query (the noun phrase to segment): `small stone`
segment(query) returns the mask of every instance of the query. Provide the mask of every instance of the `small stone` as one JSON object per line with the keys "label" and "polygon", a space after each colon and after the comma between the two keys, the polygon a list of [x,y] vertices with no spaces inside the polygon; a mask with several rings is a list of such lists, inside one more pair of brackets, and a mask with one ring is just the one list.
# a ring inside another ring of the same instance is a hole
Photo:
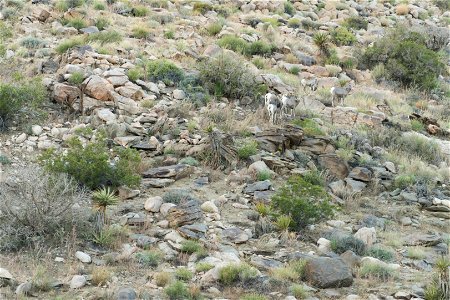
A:
{"label": "small stone", "polygon": [[137,299],[137,296],[135,290],[131,288],[127,287],[128,288],[122,288],[118,291],[117,300],[133,300]]}
{"label": "small stone", "polygon": [[173,97],[178,100],[183,100],[185,97],[185,93],[184,91],[179,89],[175,89],[173,92]]}
{"label": "small stone", "polygon": [[15,143],[19,144],[24,142],[27,138],[27,135],[24,133],[22,133],[22,134],[18,136],[15,140]]}
{"label": "small stone", "polygon": [[219,210],[215,204],[211,201],[206,201],[201,205],[201,209],[206,212],[211,213],[219,213]]}
{"label": "small stone", "polygon": [[157,212],[159,212],[162,204],[163,204],[163,200],[162,197],[158,196],[157,196],[147,199],[144,205],[145,210],[156,213]]}
{"label": "small stone", "polygon": [[408,226],[412,224],[412,221],[410,217],[403,217],[400,219],[400,223],[404,226]]}
{"label": "small stone", "polygon": [[90,256],[87,254],[81,251],[77,251],[75,254],[76,258],[82,262],[85,263],[91,263],[92,260]]}
{"label": "small stone", "polygon": [[82,287],[86,284],[86,277],[81,275],[74,275],[70,283],[70,288],[73,289],[78,289]]}
{"label": "small stone", "polygon": [[43,132],[43,128],[39,125],[33,125],[31,129],[33,135],[38,136]]}
{"label": "small stone", "polygon": [[64,262],[65,261],[64,258],[60,257],[55,257],[54,261],[57,262]]}

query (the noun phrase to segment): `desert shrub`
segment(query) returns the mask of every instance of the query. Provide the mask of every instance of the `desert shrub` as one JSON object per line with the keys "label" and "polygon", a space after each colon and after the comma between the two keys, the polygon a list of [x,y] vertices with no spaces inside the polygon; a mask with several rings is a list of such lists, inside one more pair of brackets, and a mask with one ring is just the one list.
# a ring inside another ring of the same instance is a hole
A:
{"label": "desert shrub", "polygon": [[52,245],[52,242],[62,243],[70,234],[73,228],[87,230],[89,209],[85,210],[88,198],[84,190],[78,188],[75,182],[64,174],[60,175],[49,174],[35,166],[10,170],[5,176],[5,180],[0,183],[1,196],[0,207],[0,250],[5,251],[14,251],[26,247],[35,247]]}
{"label": "desert shrub", "polygon": [[0,164],[3,165],[7,165],[11,163],[11,161],[7,156],[3,155],[0,154]]}
{"label": "desert shrub", "polygon": [[230,285],[237,282],[245,283],[255,278],[258,274],[256,269],[246,264],[230,264],[223,267],[219,270],[219,282],[225,285]]}
{"label": "desert shrub", "polygon": [[309,294],[307,289],[304,285],[298,284],[293,284],[290,288],[290,290],[293,296],[297,299],[304,299],[308,298]]}
{"label": "desert shrub", "polygon": [[24,122],[25,117],[30,118],[39,111],[41,105],[45,100],[47,93],[45,87],[37,80],[33,79],[26,83],[21,82],[13,84],[1,83],[0,86],[0,131],[6,129],[9,122],[16,117],[20,117],[19,121]]}
{"label": "desert shrub", "polygon": [[450,280],[450,275],[448,270],[450,267],[450,261],[448,257],[443,256],[438,259],[435,264],[433,277],[431,283],[428,284],[425,289],[425,294],[424,296],[425,300],[442,300],[449,299],[450,295],[450,291],[448,288],[448,283]]}
{"label": "desert shrub", "polygon": [[364,278],[377,279],[382,281],[386,281],[394,277],[395,277],[395,271],[393,268],[386,264],[377,262],[370,262],[370,261],[362,264],[361,269],[360,267],[359,273],[360,277]]}
{"label": "desert shrub", "polygon": [[332,40],[335,44],[339,46],[344,45],[351,45],[357,41],[355,35],[346,28],[344,27],[338,27],[330,32],[330,35]]}
{"label": "desert shrub", "polygon": [[267,170],[264,170],[257,173],[257,180],[260,181],[270,180],[272,178],[272,174],[271,172]]}
{"label": "desert shrub", "polygon": [[387,262],[389,262],[393,260],[395,255],[393,251],[389,249],[384,248],[379,246],[375,246],[368,248],[365,254],[366,256],[370,256],[381,260]]}
{"label": "desert shrub", "polygon": [[409,12],[409,8],[408,4],[406,4],[402,3],[402,4],[397,5],[395,9],[397,15],[407,15]]}
{"label": "desert shrub", "polygon": [[191,299],[190,295],[187,285],[181,281],[176,281],[166,287],[164,291],[170,300]]}
{"label": "desert shrub", "polygon": [[110,24],[110,20],[106,18],[100,17],[98,18],[97,18],[94,24],[100,31],[105,30]]}
{"label": "desert shrub", "polygon": [[350,250],[359,255],[363,254],[365,250],[365,245],[363,241],[350,235],[349,236],[337,237],[333,237],[331,240],[331,248],[335,253],[340,254],[344,253],[348,250]]}
{"label": "desert shrub", "polygon": [[192,166],[198,166],[199,164],[199,163],[195,158],[191,157],[184,157],[186,158],[182,158],[179,162],[181,164],[186,164]]}
{"label": "desert shrub", "polygon": [[178,268],[175,272],[175,276],[178,280],[185,281],[189,281],[193,278],[193,274],[191,271],[184,267],[180,268]]}
{"label": "desert shrub", "polygon": [[417,120],[412,120],[410,121],[411,127],[412,130],[417,132],[421,132],[425,130],[425,126],[424,125],[421,121]]}
{"label": "desert shrub", "polygon": [[110,280],[112,276],[112,272],[106,267],[102,266],[98,267],[95,267],[92,271],[92,277],[91,282],[96,286],[104,285],[105,284]]}
{"label": "desert shrub", "polygon": [[132,12],[133,16],[138,17],[144,17],[148,15],[149,11],[149,9],[145,6],[141,5],[137,5],[132,8]]}
{"label": "desert shrub", "polygon": [[138,252],[135,256],[136,261],[143,267],[152,267],[154,268],[158,266],[162,259],[162,255],[159,251],[153,250],[145,250],[147,251]]}
{"label": "desert shrub", "polygon": [[[432,90],[438,86],[438,76],[446,73],[442,57],[437,51],[441,46],[441,42],[434,42],[445,36],[439,33],[430,40],[430,35],[426,29],[410,29],[399,25],[398,28],[390,32],[382,38],[375,42],[374,46],[368,48],[360,55],[358,60],[361,68],[368,68],[373,69],[376,65],[383,64],[385,70],[387,79],[396,81],[407,87],[416,87],[427,90]],[[421,32],[427,32],[426,34]]]}
{"label": "desert shrub", "polygon": [[255,83],[255,75],[247,68],[242,60],[230,55],[224,54],[217,57],[209,59],[199,65],[200,79],[208,90],[216,96],[223,96],[235,99],[240,99],[247,96],[255,100],[261,94],[259,90],[260,87]]}
{"label": "desert shrub", "polygon": [[69,148],[66,154],[56,152],[55,149],[50,149],[41,156],[41,160],[47,170],[57,173],[66,173],[73,177],[80,183],[91,189],[95,189],[104,186],[118,187],[122,185],[131,186],[135,186],[139,184],[141,178],[137,171],[141,160],[138,152],[133,149],[115,148],[112,152],[108,149],[106,139],[99,137],[96,141],[88,142],[84,147],[79,138],[75,137],[68,141]]}
{"label": "desert shrub", "polygon": [[324,177],[324,174],[316,170],[310,170],[302,174],[302,178],[307,182],[314,185],[321,186],[325,187],[326,181]]}
{"label": "desert shrub", "polygon": [[203,246],[198,242],[191,240],[187,240],[181,243],[181,252],[188,253],[188,254],[199,253],[203,253],[205,250]]}
{"label": "desert shrub", "polygon": [[102,2],[98,1],[96,1],[93,3],[93,7],[95,10],[99,10],[101,11],[106,10],[106,4]]}
{"label": "desert shrub", "polygon": [[258,143],[254,140],[246,140],[237,147],[237,152],[240,159],[247,159],[251,156],[257,154],[258,150]]}
{"label": "desert shrub", "polygon": [[333,215],[333,207],[330,203],[330,197],[323,187],[309,183],[306,180],[299,176],[293,176],[288,179],[286,184],[278,190],[272,198],[272,204],[274,208],[278,210],[281,214],[290,215],[292,218],[291,229],[299,230],[310,224],[327,218]]}
{"label": "desert shrub", "polygon": [[294,15],[296,11],[295,7],[293,5],[290,1],[285,1],[284,6],[284,12],[290,15]]}
{"label": "desert shrub", "polygon": [[54,283],[55,279],[51,277],[51,272],[45,267],[41,265],[38,265],[33,273],[33,276],[31,280],[31,283],[34,290],[42,292],[47,292],[51,290],[52,288],[52,284]]}
{"label": "desert shrub", "polygon": [[393,185],[394,188],[404,189],[411,186],[415,185],[416,181],[416,179],[414,175],[404,174],[402,174],[395,177]]}
{"label": "desert shrub", "polygon": [[175,32],[173,30],[169,30],[164,32],[164,37],[167,39],[174,39],[175,37]]}
{"label": "desert shrub", "polygon": [[317,29],[319,28],[321,24],[317,22],[310,20],[312,19],[306,18],[301,20],[301,23],[304,28],[308,30],[313,29]]}
{"label": "desert shrub", "polygon": [[315,33],[313,36],[313,40],[314,44],[318,47],[321,54],[327,56],[329,55],[330,50],[329,35],[326,33],[318,32],[320,33]]}
{"label": "desert shrub", "polygon": [[207,31],[208,35],[213,36],[217,35],[222,29],[223,25],[224,24],[219,22],[215,22],[210,24],[206,27],[206,33]]}
{"label": "desert shrub", "polygon": [[87,36],[87,41],[90,42],[99,42],[101,45],[120,42],[123,38],[121,34],[118,32],[114,30],[111,30],[107,31],[102,31],[94,33],[91,34]]}
{"label": "desert shrub", "polygon": [[229,16],[230,15],[230,11],[224,6],[220,5],[213,5],[208,3],[200,2],[195,2],[193,6],[193,11],[203,14],[207,13],[209,11],[213,11],[217,12],[217,14],[225,18]]}
{"label": "desert shrub", "polygon": [[226,35],[219,39],[217,43],[220,47],[228,49],[234,51],[234,52],[243,54],[246,53],[248,42],[241,38],[233,35]]}
{"label": "desert shrub", "polygon": [[166,202],[175,204],[179,204],[180,202],[193,200],[192,194],[189,190],[183,189],[174,189],[166,192],[162,197],[165,203]]}
{"label": "desert shrub", "polygon": [[20,42],[22,46],[28,49],[36,49],[41,47],[45,45],[45,41],[36,37],[28,36],[24,38]]}
{"label": "desert shrub", "polygon": [[81,84],[84,80],[84,73],[80,71],[75,71],[77,72],[72,73],[68,79],[67,81],[71,84],[76,86]]}
{"label": "desert shrub", "polygon": [[296,18],[292,18],[288,20],[287,26],[291,28],[298,28],[301,26],[301,22],[300,19]]}
{"label": "desert shrub", "polygon": [[353,29],[358,30],[362,29],[367,30],[368,25],[368,21],[366,20],[362,17],[358,16],[356,16],[352,17],[346,18],[342,24],[342,26],[343,26],[349,29]]}
{"label": "desert shrub", "polygon": [[115,224],[105,227],[101,228],[101,230],[97,232],[94,232],[92,238],[92,242],[104,248],[111,249],[118,249],[126,239],[128,236],[128,232],[125,227],[119,226]]}
{"label": "desert shrub", "polygon": [[18,12],[17,9],[10,7],[6,7],[2,9],[1,12],[2,15],[5,20],[9,20],[16,16]]}
{"label": "desert shrub", "polygon": [[425,258],[426,256],[426,252],[424,248],[420,247],[409,247],[407,248],[406,257],[413,259],[420,260]]}
{"label": "desert shrub", "polygon": [[147,39],[150,35],[150,30],[142,26],[136,26],[132,28],[132,32],[131,36],[138,39]]}
{"label": "desert shrub", "polygon": [[144,75],[142,69],[140,68],[135,67],[135,68],[130,69],[127,71],[127,75],[129,79],[129,80],[134,82],[144,77],[142,76]]}
{"label": "desert shrub", "polygon": [[160,272],[156,274],[155,273],[154,278],[155,282],[157,286],[162,287],[166,286],[171,280],[172,278],[172,274],[168,272]]}
{"label": "desert shrub", "polygon": [[157,59],[157,60],[149,61],[146,66],[148,73],[149,79],[156,81],[162,81],[167,84],[174,82],[178,82],[182,80],[184,75],[183,71],[170,61]]}
{"label": "desert shrub", "polygon": [[298,75],[300,73],[301,69],[299,67],[295,66],[289,69],[289,73],[290,73],[294,75]]}
{"label": "desert shrub", "polygon": [[251,43],[247,46],[246,51],[245,53],[248,55],[252,55],[267,56],[273,53],[277,46],[268,44],[262,41],[256,41],[252,43]]}
{"label": "desert shrub", "polygon": [[61,42],[55,49],[55,50],[58,54],[62,54],[71,49],[77,46],[81,46],[81,45],[85,44],[85,42],[84,38],[80,37],[75,37],[73,38],[67,39]]}
{"label": "desert shrub", "polygon": [[183,79],[178,83],[178,87],[185,92],[186,99],[190,101],[197,107],[201,107],[206,105],[210,100],[210,96],[208,91],[202,86],[202,82],[198,76],[191,75],[183,76]]}
{"label": "desert shrub", "polygon": [[444,155],[443,155],[439,146],[436,142],[432,141],[425,137],[416,134],[402,135],[397,141],[397,147],[402,150],[413,155],[415,155],[421,158],[421,160],[437,165],[444,159]]}

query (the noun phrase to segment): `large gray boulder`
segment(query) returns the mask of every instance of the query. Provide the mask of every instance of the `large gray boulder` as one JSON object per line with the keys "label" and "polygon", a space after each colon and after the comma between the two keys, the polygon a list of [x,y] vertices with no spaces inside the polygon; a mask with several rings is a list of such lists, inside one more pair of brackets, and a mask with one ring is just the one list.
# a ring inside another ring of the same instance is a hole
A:
{"label": "large gray boulder", "polygon": [[352,285],[353,281],[352,271],[346,263],[340,258],[335,258],[322,257],[309,260],[306,266],[306,277],[309,282],[313,285],[318,288],[330,288],[347,287]]}

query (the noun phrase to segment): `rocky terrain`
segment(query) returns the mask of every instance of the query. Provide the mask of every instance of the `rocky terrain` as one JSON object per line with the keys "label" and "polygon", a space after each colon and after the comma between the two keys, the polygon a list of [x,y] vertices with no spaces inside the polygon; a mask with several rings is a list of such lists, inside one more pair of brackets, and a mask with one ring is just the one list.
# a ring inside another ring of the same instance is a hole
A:
{"label": "rocky terrain", "polygon": [[[145,0],[141,1],[61,0],[5,0],[0,2],[0,77],[0,299],[286,299],[427,299],[448,299],[450,226],[450,129],[449,56],[450,2],[445,0],[426,1],[216,0]],[[269,92],[295,98],[295,114],[278,113],[278,122],[270,124],[263,96]],[[332,106],[332,87],[352,87],[342,102]],[[304,85],[309,80],[317,86]]]}

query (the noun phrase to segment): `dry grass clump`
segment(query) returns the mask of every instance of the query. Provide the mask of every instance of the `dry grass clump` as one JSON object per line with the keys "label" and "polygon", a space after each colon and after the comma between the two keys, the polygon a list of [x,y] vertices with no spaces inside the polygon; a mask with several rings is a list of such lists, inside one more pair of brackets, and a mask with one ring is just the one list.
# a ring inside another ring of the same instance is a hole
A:
{"label": "dry grass clump", "polygon": [[396,14],[399,15],[407,15],[409,12],[409,8],[407,4],[400,4],[396,6]]}
{"label": "dry grass clump", "polygon": [[92,271],[92,277],[91,282],[96,286],[100,286],[105,284],[111,279],[112,275],[112,273],[108,267],[101,266],[99,267],[95,267]]}

